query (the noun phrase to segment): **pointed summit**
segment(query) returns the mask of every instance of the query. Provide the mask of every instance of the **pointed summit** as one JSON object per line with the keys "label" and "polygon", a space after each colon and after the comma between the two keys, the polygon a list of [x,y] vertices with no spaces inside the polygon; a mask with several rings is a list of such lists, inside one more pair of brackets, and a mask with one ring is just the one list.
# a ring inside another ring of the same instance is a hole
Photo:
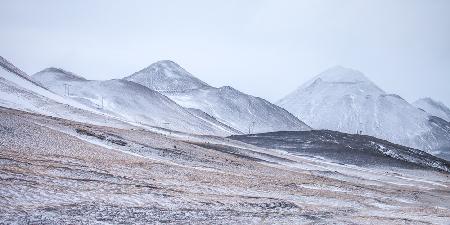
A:
{"label": "pointed summit", "polygon": [[147,67],[123,79],[127,80],[132,81],[140,84],[157,91],[184,91],[196,89],[207,86],[209,85],[195,77],[180,66],[176,63],[172,61],[168,60],[163,60],[154,63]]}
{"label": "pointed summit", "polygon": [[38,80],[52,80],[54,79],[72,81],[83,80],[87,80],[84,78],[74,73],[65,70],[60,68],[50,67],[49,67],[31,76],[34,78]]}
{"label": "pointed summit", "polygon": [[357,83],[363,83],[363,82],[372,84],[372,82],[361,72],[357,70],[352,69],[341,66],[335,66],[328,69],[317,75],[307,82],[300,87],[301,88],[305,88],[315,83],[322,82],[320,81],[331,83],[341,83],[345,84],[346,83],[350,84]]}
{"label": "pointed summit", "polygon": [[322,98],[327,96],[331,98],[335,98],[335,96],[374,96],[385,95],[386,93],[370,80],[360,71],[340,66],[334,66],[317,75],[280,100],[279,100],[277,104],[283,107],[288,108],[293,103],[299,104],[302,103],[298,100],[299,96],[305,96],[305,94],[311,95],[310,98]]}
{"label": "pointed summit", "polygon": [[370,81],[362,72],[353,69],[340,66],[336,66],[331,68],[330,68],[318,75],[316,78],[319,78],[327,82],[370,82]]}

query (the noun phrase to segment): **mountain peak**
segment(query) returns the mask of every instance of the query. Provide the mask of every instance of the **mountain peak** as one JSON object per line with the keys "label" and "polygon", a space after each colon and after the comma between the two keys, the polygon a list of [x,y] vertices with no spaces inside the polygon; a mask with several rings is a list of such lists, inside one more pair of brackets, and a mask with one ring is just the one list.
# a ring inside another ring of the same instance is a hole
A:
{"label": "mountain peak", "polygon": [[76,74],[65,70],[60,68],[52,67],[50,67],[45,69],[33,75],[33,77],[42,77],[47,76],[45,77],[51,76],[54,78],[62,79],[79,80],[87,80],[84,78]]}
{"label": "mountain peak", "polygon": [[180,65],[171,60],[160,60],[158,61],[153,63],[149,66],[144,69],[145,70],[147,69],[158,68],[177,69],[183,69]]}
{"label": "mountain peak", "polygon": [[362,82],[370,82],[370,80],[361,72],[357,70],[352,69],[341,66],[335,66],[328,69],[321,73],[312,80],[315,80],[319,78],[323,81],[328,82],[347,82],[351,83]]}
{"label": "mountain peak", "polygon": [[307,89],[317,88],[321,89],[326,87],[338,90],[341,92],[354,93],[365,94],[363,95],[372,94],[384,94],[385,92],[376,85],[370,80],[361,72],[357,70],[340,66],[335,66],[328,69],[317,75],[299,87],[297,90],[290,94],[292,97],[297,95]]}
{"label": "mountain peak", "polygon": [[197,89],[209,85],[195,77],[179,65],[171,60],[162,60],[156,62],[145,68],[123,79],[138,83],[154,90],[161,91],[184,91],[188,90]]}

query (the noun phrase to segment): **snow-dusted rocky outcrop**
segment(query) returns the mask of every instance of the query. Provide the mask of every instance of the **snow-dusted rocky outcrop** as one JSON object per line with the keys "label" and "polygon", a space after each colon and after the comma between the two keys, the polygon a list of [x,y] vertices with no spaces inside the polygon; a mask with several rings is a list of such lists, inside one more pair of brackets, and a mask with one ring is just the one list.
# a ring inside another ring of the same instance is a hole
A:
{"label": "snow-dusted rocky outcrop", "polygon": [[159,61],[140,71],[129,76],[123,79],[138,83],[164,94],[182,106],[188,108],[193,108],[201,110],[221,122],[243,133],[254,133],[287,130],[306,130],[310,129],[307,125],[285,110],[261,98],[248,95],[228,86],[218,88],[210,86],[192,75],[175,63],[171,61]]}
{"label": "snow-dusted rocky outcrop", "polygon": [[437,150],[450,145],[450,133],[440,121],[436,124],[430,114],[413,106],[398,95],[387,93],[373,83],[359,71],[342,67],[334,67],[318,75],[276,103],[292,113],[315,129],[326,129],[350,133],[360,133],[373,136],[399,144],[429,151]]}

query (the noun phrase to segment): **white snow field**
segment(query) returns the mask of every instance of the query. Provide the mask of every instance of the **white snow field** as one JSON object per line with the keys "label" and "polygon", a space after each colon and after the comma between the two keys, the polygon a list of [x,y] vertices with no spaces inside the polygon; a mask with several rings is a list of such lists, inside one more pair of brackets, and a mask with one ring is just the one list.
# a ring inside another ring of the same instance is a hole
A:
{"label": "white snow field", "polygon": [[409,103],[399,96],[394,94],[388,94],[369,80],[359,71],[338,66],[327,70],[301,86],[293,92],[276,103],[284,108],[315,129],[326,129],[350,133],[360,133],[373,136],[399,144],[428,151],[434,154],[450,146],[450,125],[444,121],[431,118],[429,113],[419,109]]}
{"label": "white snow field", "polygon": [[42,86],[32,78],[9,62],[0,56],[0,106],[22,110],[67,119],[101,125],[105,125],[119,127],[129,127],[129,124],[107,115],[99,111],[86,106],[70,98],[66,98],[50,91]]}
{"label": "white snow field", "polygon": [[177,64],[171,61],[166,60],[154,63],[147,67],[123,79],[135,82],[160,92],[184,107],[198,109],[215,118],[222,123],[227,125],[243,133],[252,133],[267,132],[285,130],[309,130],[310,128],[304,123],[283,109],[263,99],[246,94],[228,86],[217,88],[209,85],[195,77]]}

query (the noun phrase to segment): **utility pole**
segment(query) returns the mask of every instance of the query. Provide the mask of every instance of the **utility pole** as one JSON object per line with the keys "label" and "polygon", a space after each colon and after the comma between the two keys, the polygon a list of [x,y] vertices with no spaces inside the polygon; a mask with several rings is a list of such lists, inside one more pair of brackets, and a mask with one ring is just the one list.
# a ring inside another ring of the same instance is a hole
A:
{"label": "utility pole", "polygon": [[250,134],[254,131],[255,123],[257,123],[253,121],[252,123],[251,121],[251,125],[250,123],[248,129],[248,134]]}
{"label": "utility pole", "polygon": [[65,94],[66,96],[70,96],[70,86],[72,85],[68,84],[65,83],[64,85],[65,89]]}
{"label": "utility pole", "polygon": [[169,130],[170,135],[171,133],[171,131],[168,126],[169,125],[171,124],[169,122],[165,122],[163,123],[166,129]]}

